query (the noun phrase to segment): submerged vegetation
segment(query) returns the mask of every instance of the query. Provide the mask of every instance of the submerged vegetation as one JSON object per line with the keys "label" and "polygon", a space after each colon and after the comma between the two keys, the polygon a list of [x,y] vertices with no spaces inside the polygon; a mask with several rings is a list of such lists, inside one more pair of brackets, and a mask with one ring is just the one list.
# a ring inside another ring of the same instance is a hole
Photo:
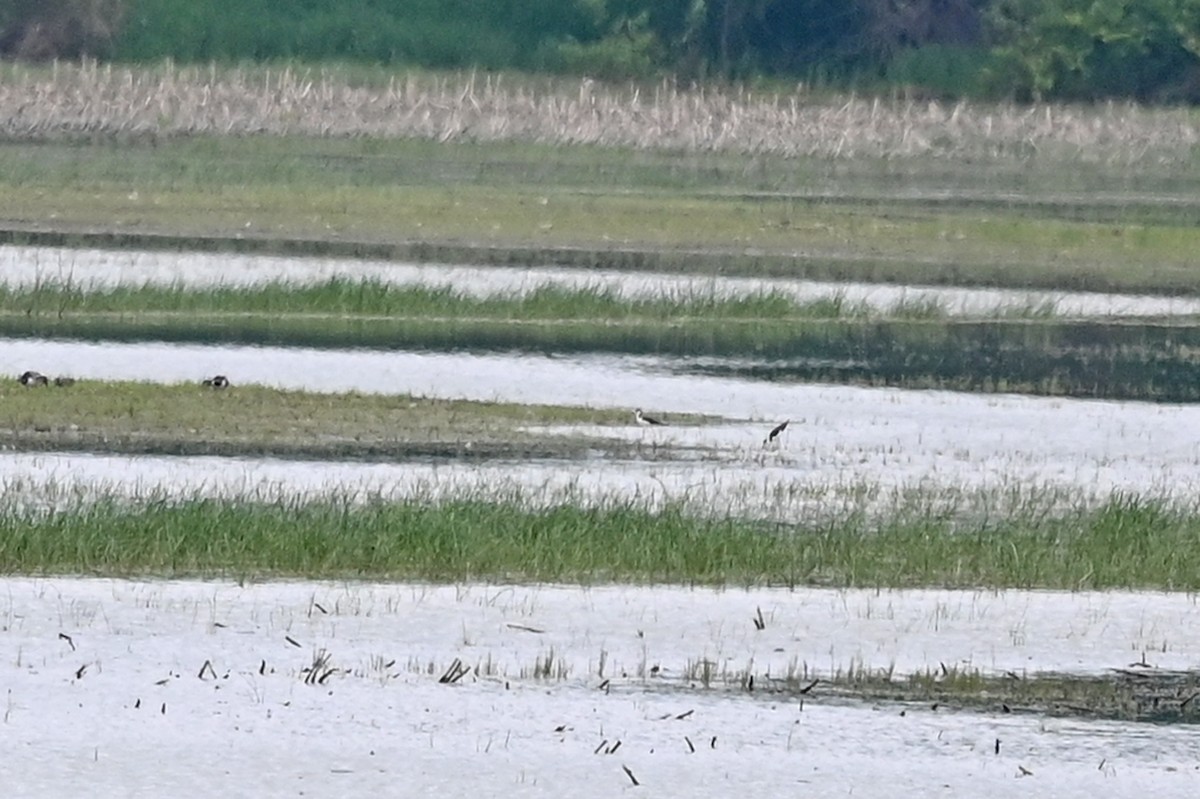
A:
{"label": "submerged vegetation", "polygon": [[591,507],[575,502],[538,508],[519,497],[489,496],[485,493],[457,498],[352,501],[336,498],[273,501],[189,499],[128,503],[116,497],[67,504],[52,510],[25,507],[14,495],[0,512],[0,573],[258,577],[386,578],[391,579],[592,582],[622,581],[738,585],[927,586],[1066,589],[1133,588],[1195,591],[1200,585],[1200,514],[1156,501],[1118,494],[1097,508],[1055,514],[1015,513],[1001,519],[952,519],[901,513],[869,520],[857,515],[817,523],[781,526],[733,518],[697,518],[678,505],[653,510],[620,498]]}
{"label": "submerged vegetation", "polygon": [[1084,718],[1169,723],[1200,721],[1200,709],[1194,701],[1200,694],[1200,672],[1170,671],[1150,668],[1143,660],[1099,675],[1040,671],[999,673],[974,668],[945,666],[903,674],[892,668],[870,669],[857,663],[823,672],[794,661],[785,673],[759,673],[702,657],[689,662],[684,678],[691,687],[764,694],[818,702],[831,696],[879,702],[921,703],[933,711],[971,709],[1001,714],[1030,713]]}

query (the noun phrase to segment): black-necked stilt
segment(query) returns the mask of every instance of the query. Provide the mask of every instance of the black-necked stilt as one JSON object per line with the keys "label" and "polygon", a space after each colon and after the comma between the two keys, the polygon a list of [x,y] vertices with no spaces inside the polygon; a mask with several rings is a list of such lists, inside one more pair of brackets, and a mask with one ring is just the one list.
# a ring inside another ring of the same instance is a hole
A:
{"label": "black-necked stilt", "polygon": [[45,375],[35,371],[29,370],[21,374],[18,378],[19,383],[28,387],[48,385],[49,381]]}
{"label": "black-necked stilt", "polygon": [[788,427],[790,420],[786,420],[779,424],[772,429],[763,443],[765,446],[774,442],[779,435]]}
{"label": "black-necked stilt", "polygon": [[640,408],[635,410],[635,420],[637,424],[644,426],[665,426],[666,423],[655,418],[644,415]]}
{"label": "black-necked stilt", "polygon": [[211,378],[207,378],[202,381],[202,386],[216,389],[224,389],[230,387],[230,382],[226,376],[222,375],[217,375]]}

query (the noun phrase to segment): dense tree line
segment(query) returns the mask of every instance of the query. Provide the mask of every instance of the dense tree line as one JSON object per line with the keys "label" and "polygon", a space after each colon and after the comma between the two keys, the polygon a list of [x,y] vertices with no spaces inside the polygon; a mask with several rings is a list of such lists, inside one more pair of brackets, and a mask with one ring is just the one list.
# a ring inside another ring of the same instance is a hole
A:
{"label": "dense tree line", "polygon": [[236,0],[0,0],[0,55],[31,59],[97,57],[128,61],[338,60],[432,67],[472,67],[578,73],[614,78],[645,78],[668,73],[684,78],[821,80],[832,85],[905,85],[949,95],[1067,98],[1133,97],[1153,101],[1200,101],[1200,0]]}

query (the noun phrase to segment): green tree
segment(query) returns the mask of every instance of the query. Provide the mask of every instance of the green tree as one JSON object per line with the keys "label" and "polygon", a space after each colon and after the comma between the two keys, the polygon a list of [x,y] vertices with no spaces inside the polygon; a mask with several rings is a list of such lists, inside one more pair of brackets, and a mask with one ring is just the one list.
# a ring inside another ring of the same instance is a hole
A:
{"label": "green tree", "polygon": [[1143,99],[1200,99],[1200,0],[996,0],[987,18],[997,42],[996,51],[1005,65],[1005,76],[1015,94],[1038,98],[1058,97],[1091,99],[1127,95]]}

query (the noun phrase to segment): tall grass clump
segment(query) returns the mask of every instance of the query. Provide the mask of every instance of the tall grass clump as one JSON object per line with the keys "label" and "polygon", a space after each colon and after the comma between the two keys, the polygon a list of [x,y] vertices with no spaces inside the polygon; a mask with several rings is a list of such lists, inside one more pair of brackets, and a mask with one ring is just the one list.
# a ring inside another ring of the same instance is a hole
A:
{"label": "tall grass clump", "polygon": [[72,501],[55,510],[32,510],[9,501],[0,514],[0,572],[28,574],[72,573],[341,578],[598,582],[613,581],[713,584],[1011,587],[1064,589],[1113,588],[1200,590],[1200,511],[1131,495],[1115,495],[1098,508],[1073,510],[1052,516],[1020,512],[1004,518],[966,520],[926,513],[897,512],[876,517],[853,513],[804,525],[778,525],[737,518],[701,518],[675,505],[657,509],[618,499],[591,505],[560,503],[539,507],[517,496],[491,498],[480,494],[457,498],[352,501],[338,498],[260,501],[193,498],[131,502],[111,497],[92,502]]}
{"label": "tall grass clump", "polygon": [[[735,318],[740,319],[835,318],[864,318],[874,314],[868,305],[849,302],[839,295],[813,300],[797,300],[778,290],[766,290],[726,297],[714,291],[664,291],[644,296],[627,296],[617,289],[600,286],[573,287],[545,284],[526,289],[480,296],[451,287],[395,284],[376,278],[334,277],[324,281],[297,284],[282,279],[250,286],[122,285],[101,287],[61,280],[48,280],[25,286],[0,286],[0,311],[35,314],[164,312],[169,313],[314,314],[457,317],[511,319]],[[921,317],[939,317],[936,300],[922,304]]]}

